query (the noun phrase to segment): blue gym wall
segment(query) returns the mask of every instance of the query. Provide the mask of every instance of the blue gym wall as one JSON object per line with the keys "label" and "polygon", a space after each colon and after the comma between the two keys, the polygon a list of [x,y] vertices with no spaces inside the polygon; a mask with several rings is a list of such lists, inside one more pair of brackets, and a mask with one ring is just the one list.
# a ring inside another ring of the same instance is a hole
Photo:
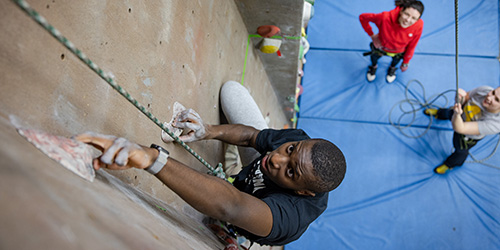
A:
{"label": "blue gym wall", "polygon": [[[385,83],[385,75],[390,59],[380,58],[376,81],[369,83],[365,77],[370,58],[361,54],[368,50],[371,40],[361,27],[358,17],[361,13],[370,12],[377,13],[394,8],[394,1],[348,0],[317,0],[314,5],[315,13],[306,29],[311,49],[306,55],[307,62],[304,67],[303,92],[299,99],[300,110],[297,127],[303,129],[312,137],[328,139],[337,144],[345,154],[347,161],[346,177],[340,187],[331,192],[328,209],[314,222],[300,239],[286,246],[285,250],[296,249],[500,249],[500,168],[500,151],[484,162],[490,166],[469,162],[445,175],[437,175],[432,172],[452,151],[452,129],[449,121],[432,121],[430,128],[422,137],[414,139],[404,135],[417,136],[425,132],[430,120],[420,112],[401,118],[402,125],[414,121],[401,131],[389,122],[399,119],[401,112],[399,108],[391,109],[406,96],[423,101],[456,86],[455,55],[455,13],[454,0],[424,0],[424,31],[408,70],[403,73],[397,70],[397,80],[391,84]],[[500,86],[499,47],[499,0],[459,0],[459,86],[467,91],[481,85]],[[491,155],[499,139],[499,135],[484,138],[470,152],[479,160]],[[454,92],[447,93],[448,103],[442,97],[434,104],[444,106],[452,105]],[[405,89],[411,80],[418,80],[424,89],[414,81]]]}

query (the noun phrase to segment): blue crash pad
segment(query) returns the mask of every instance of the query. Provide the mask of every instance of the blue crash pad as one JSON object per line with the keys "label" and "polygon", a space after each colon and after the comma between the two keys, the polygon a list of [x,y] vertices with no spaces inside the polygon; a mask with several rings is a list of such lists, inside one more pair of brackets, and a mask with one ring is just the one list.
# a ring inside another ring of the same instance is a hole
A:
{"label": "blue crash pad", "polygon": [[[433,168],[440,164],[452,151],[452,129],[449,121],[434,121],[427,133],[418,139],[409,138],[389,123],[390,110],[400,101],[405,99],[405,88],[410,81],[417,80],[423,84],[427,98],[455,87],[455,48],[454,1],[438,0],[424,1],[424,31],[408,70],[403,73],[398,70],[396,83],[387,84],[384,78],[390,59],[386,57],[380,58],[376,81],[368,83],[365,77],[370,58],[361,56],[368,48],[370,40],[359,23],[358,16],[364,12],[379,12],[394,9],[394,1],[345,0],[322,0],[315,2],[315,16],[310,20],[307,32],[311,48],[307,55],[302,82],[303,92],[299,99],[298,128],[304,129],[311,137],[328,139],[337,144],[346,156],[348,166],[344,182],[331,193],[328,208],[309,228],[301,238],[285,246],[286,250],[297,249],[500,249],[500,168],[500,151],[484,162],[490,166],[470,162],[471,156],[463,166],[443,175],[433,174]],[[459,87],[468,90],[483,85],[500,86],[499,45],[499,0],[461,0],[459,4]],[[470,152],[478,159],[488,158],[499,140],[499,135],[491,135],[480,141]],[[404,130],[405,134],[415,136],[423,134],[430,119],[418,111],[412,124]],[[411,83],[408,93],[413,97],[423,99],[423,92],[417,84]],[[448,105],[441,99],[435,103],[441,106],[452,105],[454,93],[450,92]],[[397,117],[402,113],[396,108],[391,115]],[[404,117],[403,124],[413,119]]]}

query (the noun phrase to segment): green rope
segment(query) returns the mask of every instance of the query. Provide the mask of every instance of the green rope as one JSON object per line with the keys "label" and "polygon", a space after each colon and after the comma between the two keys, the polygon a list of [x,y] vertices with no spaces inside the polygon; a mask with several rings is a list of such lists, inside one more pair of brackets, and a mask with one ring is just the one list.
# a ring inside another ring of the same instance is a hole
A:
{"label": "green rope", "polygon": [[176,136],[166,127],[151,113],[146,110],[147,109],[135,99],[123,88],[115,83],[110,73],[106,73],[93,62],[81,51],[75,47],[73,43],[63,36],[58,30],[48,23],[46,19],[29,6],[27,2],[23,0],[13,0],[15,3],[55,38],[74,54],[91,69],[107,82],[111,87],[117,91],[138,109],[152,121],[157,125],[190,153],[206,167],[207,167],[212,175],[225,179],[225,174],[222,168],[222,164],[220,162],[215,169],[186,144]]}
{"label": "green rope", "polygon": [[250,41],[250,37],[251,37],[249,34],[247,41],[246,49],[245,54],[243,69],[241,81],[241,85],[243,85],[244,81],[244,78],[246,69],[247,61],[249,47]]}

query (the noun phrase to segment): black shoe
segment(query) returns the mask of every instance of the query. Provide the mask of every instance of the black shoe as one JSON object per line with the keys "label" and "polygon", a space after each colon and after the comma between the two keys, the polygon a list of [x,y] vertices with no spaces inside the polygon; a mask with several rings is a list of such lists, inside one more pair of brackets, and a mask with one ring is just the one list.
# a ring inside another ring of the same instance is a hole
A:
{"label": "black shoe", "polygon": [[395,73],[397,68],[395,67],[389,67],[386,77],[386,81],[389,83],[391,83],[396,79],[396,75]]}
{"label": "black shoe", "polygon": [[366,77],[369,82],[371,82],[375,80],[376,76],[377,65],[373,66],[369,66],[368,68],[368,71]]}

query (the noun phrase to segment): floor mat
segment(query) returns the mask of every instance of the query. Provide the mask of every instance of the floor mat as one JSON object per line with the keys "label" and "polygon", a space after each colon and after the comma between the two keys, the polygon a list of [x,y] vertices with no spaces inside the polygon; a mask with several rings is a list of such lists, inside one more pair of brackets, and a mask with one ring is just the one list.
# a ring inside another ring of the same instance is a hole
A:
{"label": "floor mat", "polygon": [[[365,79],[369,58],[361,56],[368,48],[370,40],[359,23],[358,15],[365,12],[380,12],[394,9],[394,1],[340,0],[324,0],[315,2],[315,14],[309,23],[307,33],[311,48],[307,55],[302,82],[303,92],[299,100],[300,110],[297,127],[305,130],[311,137],[328,139],[337,144],[346,155],[347,171],[344,182],[331,193],[328,208],[309,228],[299,240],[285,246],[286,250],[295,249],[500,249],[500,168],[500,151],[484,162],[490,166],[468,162],[444,175],[433,174],[433,168],[440,164],[452,151],[452,129],[449,121],[432,121],[428,132],[429,118],[420,111],[413,117],[402,117],[402,125],[409,125],[403,131],[410,136],[424,135],[417,139],[409,138],[390,123],[389,117],[398,117],[404,112],[398,109],[390,110],[399,102],[407,98],[425,99],[422,89],[413,80],[418,80],[423,86],[427,98],[455,87],[455,34],[453,1],[424,1],[424,31],[408,70],[402,74],[398,69],[396,82],[387,85],[384,78],[390,59],[381,57],[376,81],[370,83]],[[483,85],[500,87],[499,44],[499,4],[497,0],[470,1],[459,1],[459,87],[468,90]],[[470,152],[478,159],[487,158],[496,147],[500,135],[484,137]],[[448,104],[443,100],[436,101],[437,105],[445,106],[453,104],[454,93],[450,92]]]}

